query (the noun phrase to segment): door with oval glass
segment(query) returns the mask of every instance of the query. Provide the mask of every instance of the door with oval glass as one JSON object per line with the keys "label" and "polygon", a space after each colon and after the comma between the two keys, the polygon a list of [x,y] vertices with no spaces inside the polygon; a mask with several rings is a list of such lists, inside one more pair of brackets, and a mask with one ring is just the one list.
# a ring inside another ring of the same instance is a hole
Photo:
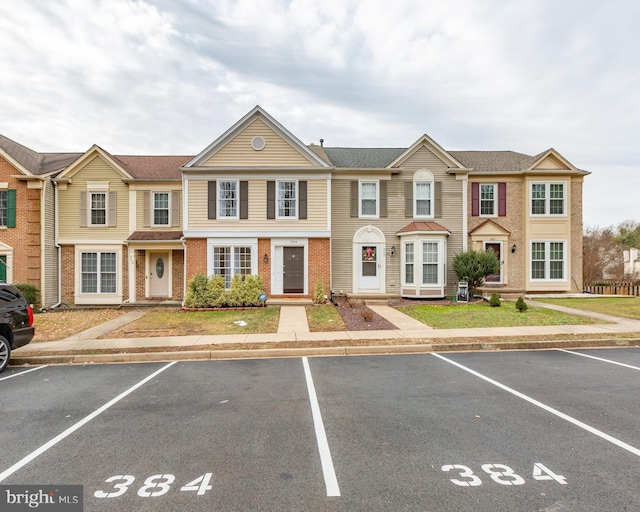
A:
{"label": "door with oval glass", "polygon": [[149,269],[150,285],[149,289],[151,297],[168,297],[169,293],[169,277],[168,254],[167,252],[153,252],[149,254]]}

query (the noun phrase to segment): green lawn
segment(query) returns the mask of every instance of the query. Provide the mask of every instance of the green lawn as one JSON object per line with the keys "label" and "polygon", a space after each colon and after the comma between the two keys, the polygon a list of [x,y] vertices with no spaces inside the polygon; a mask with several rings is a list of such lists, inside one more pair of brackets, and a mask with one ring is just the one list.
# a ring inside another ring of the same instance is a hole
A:
{"label": "green lawn", "polygon": [[587,317],[571,315],[539,307],[530,307],[522,313],[515,309],[515,302],[503,302],[501,307],[491,307],[486,303],[463,305],[423,305],[399,307],[398,310],[434,328],[445,329],[486,327],[537,326],[560,325],[593,324],[602,322]]}
{"label": "green lawn", "polygon": [[615,297],[573,298],[535,299],[538,301],[578,309],[607,314],[638,320],[640,320],[640,298],[624,296],[626,297]]}
{"label": "green lawn", "polygon": [[306,312],[310,332],[347,331],[347,329],[342,319],[336,308],[332,305],[317,305],[306,307]]}
{"label": "green lawn", "polygon": [[[273,333],[277,332],[280,308],[274,307],[252,309],[205,311],[158,310],[149,312],[140,318],[105,336],[109,338],[128,337],[171,336],[194,335],[246,334],[250,333]],[[245,322],[244,326],[235,322]]]}

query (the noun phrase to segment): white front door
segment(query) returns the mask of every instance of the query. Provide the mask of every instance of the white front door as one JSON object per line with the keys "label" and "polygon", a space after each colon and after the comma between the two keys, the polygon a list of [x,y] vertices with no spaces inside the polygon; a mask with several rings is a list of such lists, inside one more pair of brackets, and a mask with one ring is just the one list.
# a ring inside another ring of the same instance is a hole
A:
{"label": "white front door", "polygon": [[359,274],[359,290],[372,290],[379,291],[380,287],[380,273],[381,269],[380,252],[380,244],[360,244],[360,251]]}
{"label": "white front door", "polygon": [[149,268],[150,290],[150,297],[169,297],[169,260],[168,253],[164,252],[153,252],[149,254]]}

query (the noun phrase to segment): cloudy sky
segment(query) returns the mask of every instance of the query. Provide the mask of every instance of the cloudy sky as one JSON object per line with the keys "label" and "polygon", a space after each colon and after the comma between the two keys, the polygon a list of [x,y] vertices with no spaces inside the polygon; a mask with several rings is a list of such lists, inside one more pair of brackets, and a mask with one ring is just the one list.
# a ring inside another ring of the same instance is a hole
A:
{"label": "cloudy sky", "polygon": [[593,172],[586,179],[584,199],[585,226],[615,226],[627,219],[640,221],[640,35],[640,2],[634,0],[309,0],[26,0],[0,3],[0,133],[38,151],[84,151],[95,143],[115,154],[197,154],[258,103],[305,144],[324,139],[327,146],[408,147],[425,132],[447,150],[511,150],[534,155],[552,146],[579,168]]}

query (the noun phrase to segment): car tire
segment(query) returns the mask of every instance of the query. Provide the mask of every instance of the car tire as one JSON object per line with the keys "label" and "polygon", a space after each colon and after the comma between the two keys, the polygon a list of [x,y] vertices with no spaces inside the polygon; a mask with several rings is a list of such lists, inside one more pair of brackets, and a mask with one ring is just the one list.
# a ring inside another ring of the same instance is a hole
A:
{"label": "car tire", "polygon": [[5,369],[9,362],[10,356],[10,346],[9,342],[4,336],[0,335],[0,373]]}

